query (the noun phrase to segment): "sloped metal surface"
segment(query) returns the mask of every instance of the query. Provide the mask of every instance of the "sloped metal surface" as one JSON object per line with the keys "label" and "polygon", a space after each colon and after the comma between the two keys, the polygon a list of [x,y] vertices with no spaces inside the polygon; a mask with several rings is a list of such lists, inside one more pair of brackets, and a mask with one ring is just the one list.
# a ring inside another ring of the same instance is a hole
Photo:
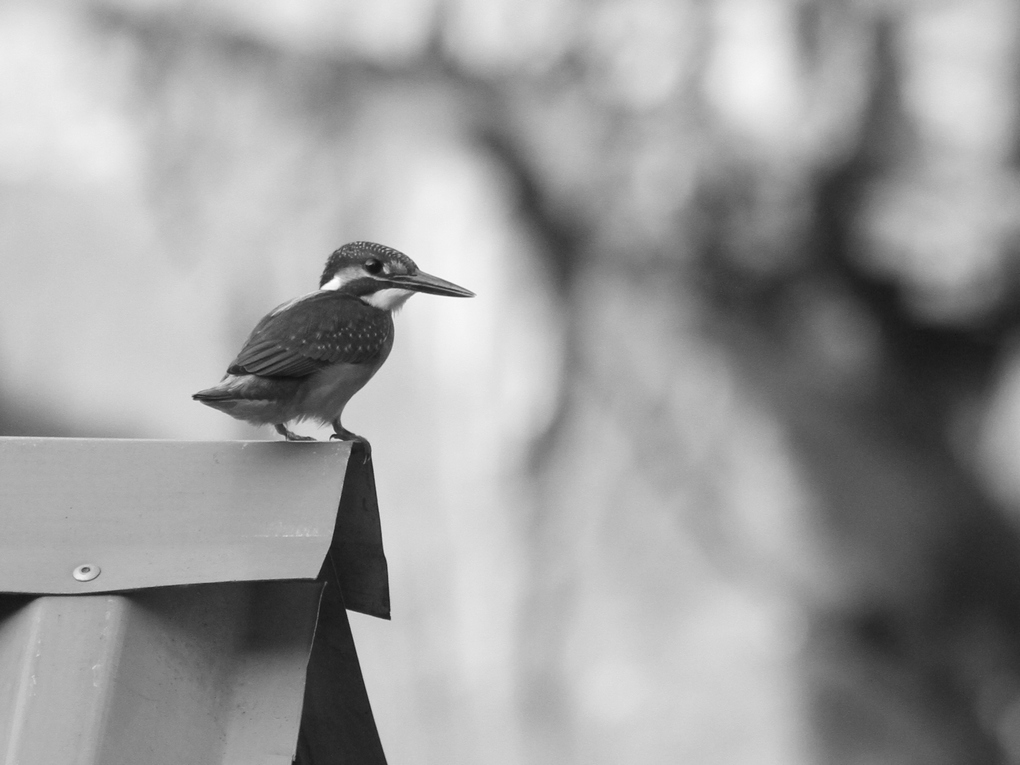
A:
{"label": "sloped metal surface", "polygon": [[[333,538],[338,506],[351,446],[344,442],[196,442],[78,439],[0,438],[0,591],[59,594],[94,593],[170,585],[230,581],[316,578]],[[75,578],[75,569],[84,565],[99,576],[83,581]]]}

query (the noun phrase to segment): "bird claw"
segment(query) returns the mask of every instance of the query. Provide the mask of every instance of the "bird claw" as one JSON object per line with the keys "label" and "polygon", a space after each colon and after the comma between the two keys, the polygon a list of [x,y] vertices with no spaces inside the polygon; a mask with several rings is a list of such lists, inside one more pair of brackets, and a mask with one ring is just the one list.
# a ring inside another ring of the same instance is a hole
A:
{"label": "bird claw", "polygon": [[274,426],[278,433],[284,436],[287,441],[295,441],[302,442],[317,441],[314,437],[299,435],[290,430],[283,424],[278,424]]}
{"label": "bird claw", "polygon": [[348,431],[337,423],[334,423],[335,433],[330,435],[330,440],[349,441],[363,445],[365,455],[363,463],[370,462],[372,449],[368,440],[363,437]]}

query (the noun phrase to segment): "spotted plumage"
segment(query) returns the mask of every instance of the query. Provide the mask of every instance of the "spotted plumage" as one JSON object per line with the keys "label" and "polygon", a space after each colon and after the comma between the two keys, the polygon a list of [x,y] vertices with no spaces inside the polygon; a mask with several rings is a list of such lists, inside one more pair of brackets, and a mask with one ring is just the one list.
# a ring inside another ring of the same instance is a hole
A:
{"label": "spotted plumage", "polygon": [[378,356],[385,346],[392,343],[394,327],[390,312],[372,307],[359,298],[335,291],[320,290],[288,305],[285,310],[270,313],[257,324],[237,357],[228,368],[228,374],[256,374],[266,376],[298,377],[307,375],[335,363],[363,364]]}
{"label": "spotted plumage", "polygon": [[289,421],[311,419],[333,426],[336,438],[364,440],[342,427],[340,420],[345,404],[377,372],[392,348],[394,330],[392,313],[416,292],[465,297],[474,296],[470,291],[420,271],[411,259],[394,249],[368,242],[355,242],[340,248],[328,258],[318,290],[283,304],[266,315],[255,327],[219,385],[193,394],[196,400],[253,424],[272,424],[289,440],[311,440],[294,434],[286,426]]}

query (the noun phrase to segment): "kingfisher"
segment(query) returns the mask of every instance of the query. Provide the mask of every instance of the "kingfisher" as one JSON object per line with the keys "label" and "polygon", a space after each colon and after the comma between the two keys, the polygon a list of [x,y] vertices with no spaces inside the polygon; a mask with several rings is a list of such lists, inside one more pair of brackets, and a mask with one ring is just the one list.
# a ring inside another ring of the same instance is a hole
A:
{"label": "kingfisher", "polygon": [[343,427],[340,419],[347,403],[376,373],[390,354],[394,337],[393,314],[416,292],[457,297],[474,297],[474,292],[424,272],[405,254],[377,243],[360,241],[345,244],[329,255],[317,290],[283,303],[259,321],[218,385],[193,394],[193,399],[255,425],[271,424],[287,441],[315,441],[312,437],[297,435],[286,426],[289,422],[310,419],[333,427],[331,439],[367,441]]}

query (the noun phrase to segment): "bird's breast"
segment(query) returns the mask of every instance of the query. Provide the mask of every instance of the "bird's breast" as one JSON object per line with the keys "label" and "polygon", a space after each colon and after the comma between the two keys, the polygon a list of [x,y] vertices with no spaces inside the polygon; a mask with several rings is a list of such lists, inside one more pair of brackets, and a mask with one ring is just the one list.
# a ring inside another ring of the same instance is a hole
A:
{"label": "bird's breast", "polygon": [[302,418],[317,419],[327,423],[339,418],[344,408],[353,395],[363,387],[379,369],[389,353],[391,344],[387,344],[382,353],[370,361],[356,364],[339,362],[324,368],[308,377],[303,384],[296,416]]}

